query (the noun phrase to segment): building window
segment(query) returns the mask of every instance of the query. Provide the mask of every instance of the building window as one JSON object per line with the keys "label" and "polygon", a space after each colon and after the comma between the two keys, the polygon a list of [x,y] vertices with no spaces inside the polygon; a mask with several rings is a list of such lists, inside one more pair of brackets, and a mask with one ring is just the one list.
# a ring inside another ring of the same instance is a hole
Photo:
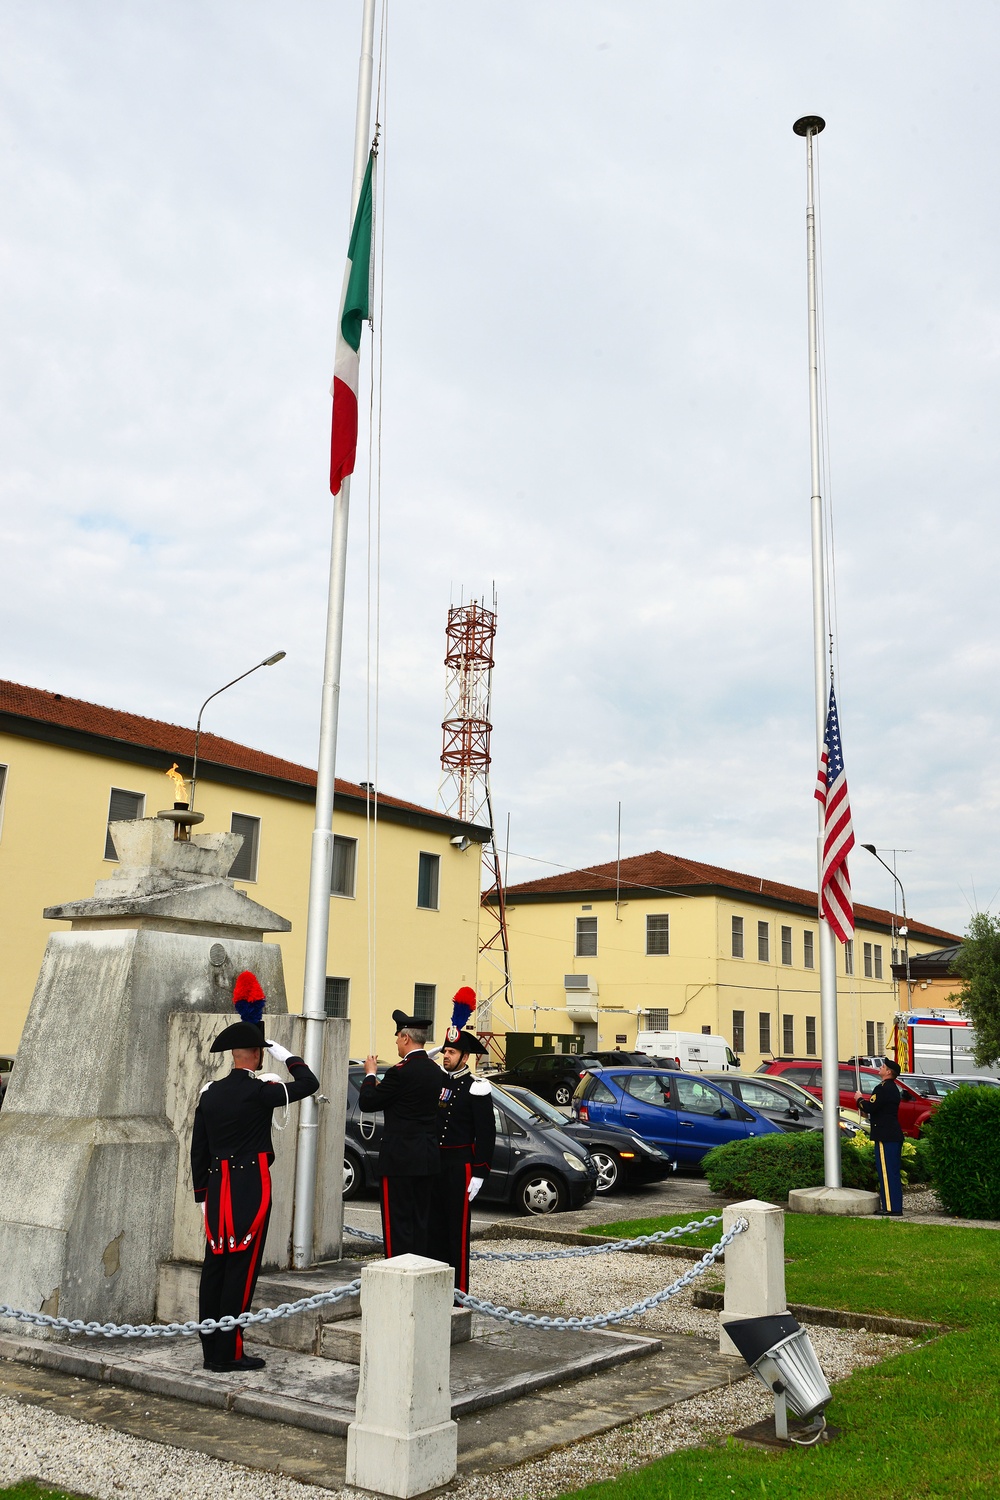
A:
{"label": "building window", "polygon": [[117,821],[141,819],[144,811],[145,795],[112,787],[110,794],[104,859],[117,861],[118,857],[110,830],[110,824]]}
{"label": "building window", "polygon": [[325,1014],[328,1018],[349,1019],[350,979],[345,977],[335,977],[327,976],[325,983],[325,997],[324,1002]]}
{"label": "building window", "polygon": [[762,1054],[771,1051],[771,1018],[769,1013],[762,1011],[759,1015],[759,1049]]}
{"label": "building window", "polygon": [[812,970],[815,966],[815,939],[813,931],[807,929],[803,934],[803,955],[804,967]]}
{"label": "building window", "polygon": [[597,942],[597,917],[577,917],[576,922],[576,939],[575,952],[578,957],[587,957],[596,956],[598,951]]}
{"label": "building window", "polygon": [[848,939],[844,946],[845,974],[849,976],[854,976],[854,943],[853,939]]}
{"label": "building window", "polygon": [[646,955],[669,954],[669,915],[665,914],[646,916]]}
{"label": "building window", "polygon": [[792,927],[783,925],[781,928],[781,961],[783,965],[791,965],[793,961],[792,940]]}
{"label": "building window", "polygon": [[875,1023],[869,1020],[866,1024],[866,1041],[867,1055],[872,1056],[876,1055],[876,1040]]}
{"label": "building window", "polygon": [[416,983],[414,987],[413,1012],[414,1017],[426,1023],[429,1034],[433,1032],[436,994],[436,985]]}
{"label": "building window", "polygon": [[663,1008],[653,1008],[646,1011],[647,1023],[647,1029],[654,1031],[667,1031],[670,1027],[670,1016],[669,1009]]}
{"label": "building window", "polygon": [[333,842],[333,858],[331,876],[331,895],[350,898],[356,895],[357,839],[335,835]]}
{"label": "building window", "polygon": [[794,1056],[794,1017],[786,1014],[782,1018],[782,1051],[787,1056]]}
{"label": "building window", "polygon": [[883,950],[881,944],[875,944],[873,949],[874,963],[874,975],[875,979],[879,980],[883,979]]}
{"label": "building window", "polygon": [[732,916],[732,957],[737,958],[744,958],[744,919],[739,916]]}
{"label": "building window", "polygon": [[712,1035],[712,1029],[710,1025],[704,1025],[700,1028],[703,1035]]}
{"label": "building window", "polygon": [[439,909],[439,888],[440,856],[430,853],[420,852],[419,860],[417,906],[426,909]]}
{"label": "building window", "polygon": [[732,1042],[734,1053],[741,1054],[745,1049],[745,1012],[741,1010],[734,1010],[732,1014]]}
{"label": "building window", "polygon": [[876,1051],[879,1056],[885,1056],[885,1023],[879,1021],[876,1025]]}
{"label": "building window", "polygon": [[805,1049],[808,1056],[816,1056],[816,1018],[812,1016],[805,1017]]}
{"label": "building window", "polygon": [[4,798],[5,787],[8,769],[7,765],[0,764],[0,835],[2,835],[3,824]]}
{"label": "building window", "polygon": [[252,816],[233,813],[231,817],[231,831],[243,836],[243,843],[230,868],[229,878],[254,882],[257,878],[260,823],[260,819]]}
{"label": "building window", "polygon": [[863,949],[864,976],[868,978],[873,978],[873,961],[872,944],[868,942],[864,942]]}
{"label": "building window", "polygon": [[769,924],[765,921],[758,921],[757,928],[757,938],[758,960],[766,962],[769,961]]}

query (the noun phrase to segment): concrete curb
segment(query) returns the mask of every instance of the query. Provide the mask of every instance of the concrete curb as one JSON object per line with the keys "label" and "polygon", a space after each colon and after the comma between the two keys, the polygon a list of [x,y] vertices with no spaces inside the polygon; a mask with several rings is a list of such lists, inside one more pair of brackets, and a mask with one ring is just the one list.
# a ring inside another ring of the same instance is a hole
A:
{"label": "concrete curb", "polygon": [[[945,1325],[875,1314],[861,1314],[838,1309],[788,1302],[788,1311],[804,1322],[826,1327],[835,1327],[917,1338],[928,1334],[936,1336],[952,1331]],[[712,1311],[723,1311],[724,1294],[697,1288],[693,1294],[694,1305]]]}
{"label": "concrete curb", "polygon": [[[524,1240],[546,1242],[570,1246],[585,1246],[592,1247],[606,1237],[589,1233],[553,1229],[539,1226],[498,1222],[491,1225],[475,1238],[481,1241]],[[655,1255],[692,1261],[700,1260],[706,1249],[689,1246],[662,1244],[639,1247],[624,1253]],[[718,1265],[724,1264],[724,1255],[719,1257]]]}

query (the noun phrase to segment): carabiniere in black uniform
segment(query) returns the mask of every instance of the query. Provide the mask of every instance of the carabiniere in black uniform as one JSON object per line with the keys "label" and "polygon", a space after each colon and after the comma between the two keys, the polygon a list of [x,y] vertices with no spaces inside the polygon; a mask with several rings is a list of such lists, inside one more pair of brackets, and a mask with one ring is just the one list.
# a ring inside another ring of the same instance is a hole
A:
{"label": "carabiniere in black uniform", "polygon": [[[429,1245],[428,1254],[434,1259],[447,1262],[454,1268],[456,1289],[467,1293],[469,1286],[471,1200],[469,1189],[473,1178],[484,1180],[490,1171],[495,1148],[495,1121],[491,1086],[487,1080],[476,1078],[467,1065],[446,1073],[447,1083],[440,1096],[440,1135],[441,1171],[432,1188]],[[445,1044],[464,1054],[485,1054],[486,1049],[474,1034],[449,1028]]]}
{"label": "carabiniere in black uniform", "polygon": [[[283,1059],[292,1077],[288,1084],[259,1080],[250,1069],[239,1067],[202,1091],[195,1115],[191,1147],[191,1165],[195,1199],[204,1206],[207,1242],[199,1298],[199,1319],[237,1316],[249,1308],[258,1276],[271,1208],[270,1168],[274,1158],[271,1130],[273,1110],[317,1092],[319,1081],[304,1061],[272,1043],[268,1050]],[[226,1368],[243,1360],[242,1331],[238,1330],[201,1335],[206,1365]],[[263,1031],[253,1023],[241,1022],[229,1026],[215,1041],[212,1051],[264,1047]]]}
{"label": "carabiniere in black uniform", "polygon": [[875,1146],[877,1184],[881,1203],[881,1214],[889,1216],[902,1216],[901,1154],[904,1134],[897,1118],[901,1097],[894,1076],[882,1081],[873,1091],[868,1100],[858,1096],[859,1108],[869,1117],[872,1139]]}

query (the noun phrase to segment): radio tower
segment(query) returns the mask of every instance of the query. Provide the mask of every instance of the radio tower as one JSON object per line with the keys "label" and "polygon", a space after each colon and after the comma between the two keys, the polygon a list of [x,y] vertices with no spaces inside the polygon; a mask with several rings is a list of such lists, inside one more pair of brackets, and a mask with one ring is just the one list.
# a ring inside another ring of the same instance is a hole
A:
{"label": "radio tower", "polygon": [[477,1027],[480,1037],[489,1045],[495,1034],[492,1028],[493,1001],[501,995],[513,1010],[504,891],[496,840],[490,788],[491,689],[497,617],[495,589],[490,610],[481,600],[449,607],[446,634],[446,701],[441,758],[442,774],[438,798],[444,811],[457,819],[488,826],[491,838],[483,845],[484,893],[479,953],[497,972],[487,995],[477,1002]]}

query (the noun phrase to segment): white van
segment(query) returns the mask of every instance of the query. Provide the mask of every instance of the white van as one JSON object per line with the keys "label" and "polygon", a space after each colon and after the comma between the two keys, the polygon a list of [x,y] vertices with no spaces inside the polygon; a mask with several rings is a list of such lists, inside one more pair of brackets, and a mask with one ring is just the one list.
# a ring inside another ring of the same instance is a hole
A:
{"label": "white van", "polygon": [[674,1031],[639,1031],[636,1040],[636,1050],[643,1052],[653,1060],[685,1072],[713,1072],[739,1070],[741,1061],[732,1051],[722,1036]]}

